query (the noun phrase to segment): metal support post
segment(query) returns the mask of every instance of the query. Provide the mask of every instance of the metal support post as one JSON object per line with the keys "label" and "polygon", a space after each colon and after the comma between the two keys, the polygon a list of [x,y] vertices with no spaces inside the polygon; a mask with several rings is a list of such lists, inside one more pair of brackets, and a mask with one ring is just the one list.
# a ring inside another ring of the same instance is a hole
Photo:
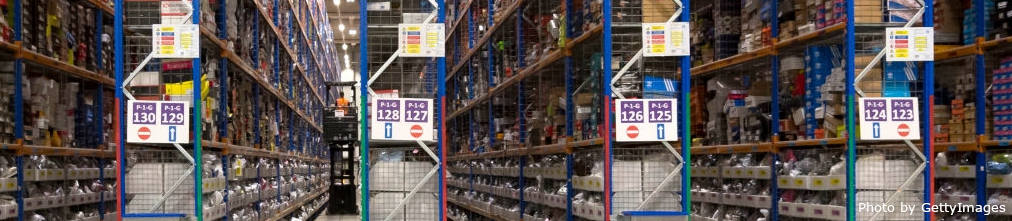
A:
{"label": "metal support post", "polygon": [[855,122],[856,105],[855,76],[855,67],[854,63],[855,59],[855,30],[854,1],[846,1],[846,15],[845,48],[846,54],[845,58],[846,84],[846,127],[847,133],[846,168],[846,211],[848,220],[856,220],[856,183],[855,178],[856,148],[856,127]]}
{"label": "metal support post", "polygon": [[603,156],[604,160],[603,164],[604,170],[603,206],[605,219],[606,221],[611,219],[612,211],[612,157],[613,159],[612,150],[613,143],[612,136],[612,131],[613,124],[611,116],[613,112],[612,107],[612,83],[607,83],[612,77],[612,29],[612,1],[603,1],[602,8],[604,17],[602,37],[603,41],[602,61],[603,65],[603,76],[602,80],[605,81],[602,94],[604,106],[603,111],[605,133],[603,144]]}
{"label": "metal support post", "polygon": [[[361,208],[360,212],[361,216],[361,221],[370,221],[369,214],[370,203],[369,202],[369,158],[369,140],[368,121],[366,118],[368,111],[369,90],[367,85],[360,81],[360,88],[361,97],[359,106],[360,112],[359,118],[360,122],[360,139],[361,145],[359,153],[361,183]],[[359,19],[360,17],[359,28],[360,36],[359,40],[360,50],[360,67],[359,76],[362,81],[369,79],[368,40],[368,24],[367,1],[359,1]]]}
{"label": "metal support post", "polygon": [[[987,91],[985,57],[982,50],[978,49],[974,59],[975,89],[975,131],[977,136],[976,141],[981,141],[988,138],[985,133],[987,129],[985,124],[986,114],[986,95]],[[975,177],[976,191],[976,200],[977,205],[987,205],[987,191],[986,187],[987,175],[985,168],[987,156],[983,149],[978,145],[978,149],[976,153],[976,173]],[[984,14],[986,7],[984,6],[985,0],[973,0],[972,2],[975,12],[974,20],[976,28],[975,36],[979,48],[979,43],[985,41],[987,36],[986,25],[986,18]],[[976,214],[976,220],[981,221],[987,221],[987,216],[982,212]]]}

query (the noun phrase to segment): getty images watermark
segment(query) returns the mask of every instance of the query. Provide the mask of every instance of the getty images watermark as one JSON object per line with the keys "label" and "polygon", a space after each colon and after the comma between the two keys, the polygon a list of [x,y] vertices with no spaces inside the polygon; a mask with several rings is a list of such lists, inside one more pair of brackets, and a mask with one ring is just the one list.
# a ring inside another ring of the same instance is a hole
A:
{"label": "getty images watermark", "polygon": [[898,212],[912,214],[916,212],[920,213],[924,212],[941,213],[947,213],[951,215],[957,213],[984,213],[984,215],[989,215],[992,213],[1004,213],[1006,210],[1006,205],[981,205],[957,203],[958,204],[941,203],[933,205],[929,203],[917,204],[909,204],[900,202],[898,206],[892,204],[878,203],[859,203],[858,208],[858,212],[865,213],[893,213]]}

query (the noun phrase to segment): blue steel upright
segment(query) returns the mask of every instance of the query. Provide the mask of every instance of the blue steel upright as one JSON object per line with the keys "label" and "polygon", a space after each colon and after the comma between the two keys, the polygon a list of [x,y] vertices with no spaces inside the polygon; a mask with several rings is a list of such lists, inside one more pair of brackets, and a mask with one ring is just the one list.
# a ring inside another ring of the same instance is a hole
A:
{"label": "blue steel upright", "polygon": [[[986,73],[985,58],[982,50],[978,50],[975,54],[974,70],[975,78],[975,120],[975,124],[976,140],[978,143],[978,149],[975,154],[976,156],[976,168],[985,168],[987,156],[979,142],[987,138],[985,133],[986,129],[986,125],[984,119],[986,119],[986,91],[987,86],[986,81]],[[986,22],[985,15],[979,12],[985,12],[984,0],[972,0],[975,12],[975,20],[976,30],[975,35],[978,46],[986,39],[987,31],[981,27],[986,27]],[[977,169],[975,174],[976,200],[977,205],[987,205],[987,193],[986,184],[987,174],[985,170]],[[976,220],[981,221],[986,221],[988,217],[981,213],[976,213]]]}
{"label": "blue steel upright", "polygon": [[[923,154],[927,161],[927,169],[922,170],[924,183],[923,202],[931,205],[935,205],[934,188],[934,174],[935,163],[933,127],[934,117],[934,95],[935,91],[934,86],[935,79],[934,66],[934,61],[926,61],[924,64],[924,75],[923,88],[924,86],[922,113],[923,132],[922,136],[923,146]],[[933,27],[933,1],[928,1],[924,6],[924,12],[922,22],[924,27]],[[936,214],[929,212],[923,212],[925,220],[934,220]],[[976,14],[983,14],[980,10]],[[983,29],[983,27],[978,27],[978,29]],[[977,79],[979,81],[984,79]]]}
{"label": "blue steel upright", "polygon": [[[359,16],[360,20],[359,25],[360,39],[359,37],[360,59],[360,67],[359,76],[362,82],[369,78],[368,39],[368,24],[367,1],[363,0],[359,0]],[[359,102],[360,115],[360,153],[369,153],[369,134],[366,116],[368,116],[368,88],[361,83],[359,88],[361,95]],[[360,187],[361,191],[362,200],[360,213],[362,221],[369,221],[369,185],[363,185]],[[368,169],[369,161],[368,157],[360,157],[360,175],[363,183],[369,184],[369,178]],[[368,156],[364,154],[360,156]]]}

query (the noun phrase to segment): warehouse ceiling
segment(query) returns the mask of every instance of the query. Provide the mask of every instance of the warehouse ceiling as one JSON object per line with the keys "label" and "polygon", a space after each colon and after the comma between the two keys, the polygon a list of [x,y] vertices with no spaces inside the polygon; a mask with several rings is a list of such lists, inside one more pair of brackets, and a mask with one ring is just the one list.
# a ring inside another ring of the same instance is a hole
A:
{"label": "warehouse ceiling", "polygon": [[[359,52],[358,48],[359,36],[358,30],[359,24],[359,0],[326,0],[329,1],[327,12],[334,35],[333,41],[338,51],[338,61],[342,69],[350,69],[352,72],[342,71],[341,81],[351,81],[357,75],[358,67]],[[345,62],[345,56],[347,56],[350,64]],[[344,76],[349,73],[354,76]],[[343,24],[344,28],[340,28]]]}

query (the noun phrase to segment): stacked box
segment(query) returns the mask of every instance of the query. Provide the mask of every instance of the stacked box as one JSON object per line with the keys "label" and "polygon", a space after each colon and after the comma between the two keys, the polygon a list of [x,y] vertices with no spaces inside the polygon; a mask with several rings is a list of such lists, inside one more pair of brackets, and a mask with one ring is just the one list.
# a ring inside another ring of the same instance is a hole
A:
{"label": "stacked box", "polygon": [[999,69],[995,70],[993,74],[992,98],[993,110],[994,139],[1001,140],[1008,140],[1012,139],[1012,58],[1004,58],[1001,62]]}
{"label": "stacked box", "polygon": [[[811,46],[806,48],[805,59],[805,74],[806,76],[804,101],[805,101],[803,113],[805,125],[805,134],[809,137],[816,137],[816,131],[819,127],[817,118],[816,109],[823,108],[821,87],[826,83],[827,79],[833,73],[833,68],[841,66],[839,45],[834,46]],[[820,120],[823,116],[817,116]]]}
{"label": "stacked box", "polygon": [[934,2],[934,18],[935,44],[942,43],[958,44],[960,41],[961,27],[960,18],[962,10],[960,1],[952,0],[942,0]]}
{"label": "stacked box", "polygon": [[914,62],[884,62],[883,91],[883,97],[907,97],[911,96],[911,91],[910,86],[916,79],[915,73],[919,73],[917,66]]}
{"label": "stacked box", "polygon": [[878,23],[882,22],[883,16],[882,4],[882,0],[855,0],[855,23]]}
{"label": "stacked box", "polygon": [[[949,135],[956,130],[962,130],[949,124],[949,120],[952,116],[952,112],[954,109],[947,105],[933,105],[933,118],[934,142],[950,142],[953,137]],[[961,108],[962,101],[958,101]],[[954,107],[957,101],[953,101]]]}
{"label": "stacked box", "polygon": [[974,103],[968,103],[964,104],[962,99],[956,99],[952,101],[950,117],[947,121],[941,121],[944,119],[936,119],[936,124],[942,123],[943,124],[947,124],[948,128],[949,136],[951,142],[969,142],[974,141],[976,136],[975,111]]}
{"label": "stacked box", "polygon": [[[977,35],[978,30],[976,26],[976,7],[971,6],[971,7],[964,10],[964,14],[962,22],[962,36],[963,44],[973,44]],[[984,4],[984,8],[988,11],[984,12],[989,16],[984,16],[985,20],[985,27],[991,27],[994,25],[992,21],[993,20],[990,15],[994,13],[994,7],[995,3],[991,0],[983,0]],[[985,33],[988,33],[988,30],[985,30]]]}
{"label": "stacked box", "polygon": [[994,32],[997,38],[1004,37],[1012,34],[1012,5],[1009,5],[1010,1],[1008,0],[995,0],[993,5],[985,5],[985,7],[989,9],[993,9],[993,11],[987,16],[994,20]]}

